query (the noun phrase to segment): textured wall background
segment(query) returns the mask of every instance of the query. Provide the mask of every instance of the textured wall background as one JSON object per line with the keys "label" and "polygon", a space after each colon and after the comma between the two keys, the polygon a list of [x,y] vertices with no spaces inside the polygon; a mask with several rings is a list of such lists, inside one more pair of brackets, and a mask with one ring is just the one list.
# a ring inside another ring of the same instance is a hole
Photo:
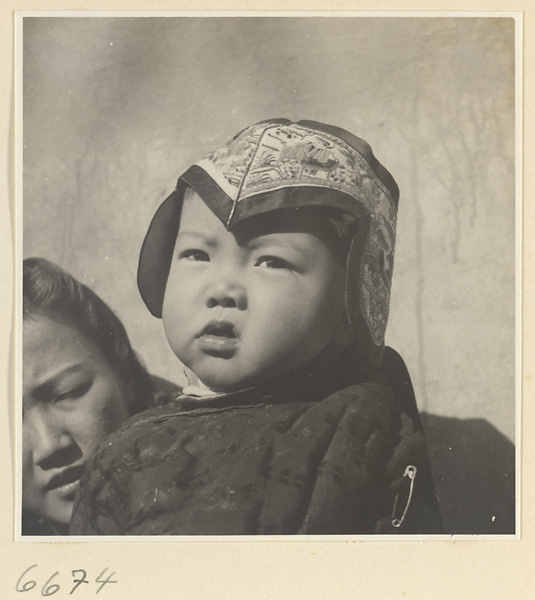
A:
{"label": "textured wall background", "polygon": [[393,297],[387,342],[402,353],[412,374],[420,407],[428,412],[457,417],[483,416],[512,439],[514,432],[514,184],[514,23],[511,19],[483,18],[187,18],[26,18],[24,30],[24,256],[47,256],[93,287],[123,319],[135,347],[152,372],[182,383],[181,369],[166,343],[160,323],[149,315],[138,294],[135,279],[139,247],[154,210],[175,185],[176,177],[195,159],[248,124],[270,117],[307,118],[339,125],[366,139],[397,181],[401,190]]}

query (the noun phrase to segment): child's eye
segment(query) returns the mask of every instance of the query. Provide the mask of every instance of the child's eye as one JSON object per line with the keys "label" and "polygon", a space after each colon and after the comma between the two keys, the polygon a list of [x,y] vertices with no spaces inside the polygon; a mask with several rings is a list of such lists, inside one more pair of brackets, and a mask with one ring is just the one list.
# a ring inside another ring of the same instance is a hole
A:
{"label": "child's eye", "polygon": [[179,259],[185,259],[189,261],[196,262],[210,261],[209,255],[205,251],[193,249],[187,249],[189,250],[182,251],[179,255]]}
{"label": "child's eye", "polygon": [[268,257],[262,257],[258,259],[255,266],[270,269],[291,269],[291,265],[283,259],[276,257],[266,256]]}

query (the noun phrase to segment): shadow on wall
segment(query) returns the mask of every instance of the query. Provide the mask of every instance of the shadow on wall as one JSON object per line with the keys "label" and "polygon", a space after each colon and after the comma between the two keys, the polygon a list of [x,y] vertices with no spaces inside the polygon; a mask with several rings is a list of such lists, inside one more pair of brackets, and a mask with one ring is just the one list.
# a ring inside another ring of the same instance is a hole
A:
{"label": "shadow on wall", "polygon": [[422,413],[421,417],[426,434],[430,459],[443,520],[445,533],[458,534],[515,534],[515,449],[513,444],[485,419],[457,419]]}

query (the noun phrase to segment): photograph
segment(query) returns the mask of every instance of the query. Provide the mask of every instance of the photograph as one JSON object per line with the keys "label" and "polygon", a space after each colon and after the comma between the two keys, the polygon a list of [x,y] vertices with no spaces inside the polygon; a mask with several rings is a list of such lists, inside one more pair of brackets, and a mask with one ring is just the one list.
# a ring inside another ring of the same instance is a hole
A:
{"label": "photograph", "polygon": [[499,13],[479,16],[363,16],[356,13],[234,15],[213,14],[41,13],[19,14],[17,77],[19,194],[21,255],[17,257],[21,376],[16,407],[17,541],[98,540],[118,536],[213,537],[348,539],[406,536],[432,540],[469,536],[480,541],[518,536],[518,300],[519,136],[518,91],[520,18]]}

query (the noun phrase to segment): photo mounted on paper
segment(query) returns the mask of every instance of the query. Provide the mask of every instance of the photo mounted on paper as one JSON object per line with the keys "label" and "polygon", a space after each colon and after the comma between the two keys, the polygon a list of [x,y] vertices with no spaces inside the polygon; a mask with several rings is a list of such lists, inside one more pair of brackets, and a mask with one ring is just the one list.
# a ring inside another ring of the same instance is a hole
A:
{"label": "photo mounted on paper", "polygon": [[21,135],[18,146],[20,275],[17,540],[113,539],[123,535],[189,539],[226,536],[345,539],[349,536],[501,537],[518,535],[515,448],[518,411],[516,350],[518,135],[518,15],[433,16],[336,14],[234,13],[105,14],[107,13],[19,13],[18,113]]}

